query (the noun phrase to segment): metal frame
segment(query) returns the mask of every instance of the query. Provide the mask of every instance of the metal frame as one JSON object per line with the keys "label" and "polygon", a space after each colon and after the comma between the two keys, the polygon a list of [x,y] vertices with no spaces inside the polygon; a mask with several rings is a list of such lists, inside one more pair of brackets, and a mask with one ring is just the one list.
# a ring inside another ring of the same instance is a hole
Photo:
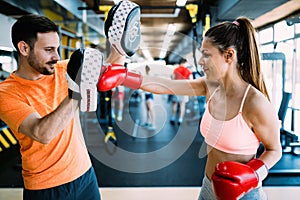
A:
{"label": "metal frame", "polygon": [[[284,122],[287,110],[288,109],[294,109],[290,107],[289,108],[289,103],[292,97],[292,93],[289,93],[285,91],[286,64],[286,59],[284,53],[278,52],[273,52],[269,53],[262,53],[261,56],[262,60],[268,60],[273,61],[278,60],[282,61],[282,99],[280,107],[278,112],[278,116],[281,121],[281,130],[280,130],[282,146],[283,148],[283,152],[288,152],[297,155],[295,152],[295,147],[300,147],[300,143],[299,142],[298,137],[293,131],[293,130],[289,131],[285,129],[284,128]],[[292,117],[291,125],[293,126],[294,122],[294,118]]]}

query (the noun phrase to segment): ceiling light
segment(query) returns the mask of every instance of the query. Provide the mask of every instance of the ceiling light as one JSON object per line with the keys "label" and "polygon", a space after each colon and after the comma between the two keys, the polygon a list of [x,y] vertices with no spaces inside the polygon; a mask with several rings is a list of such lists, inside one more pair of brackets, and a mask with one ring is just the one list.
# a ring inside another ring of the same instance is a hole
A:
{"label": "ceiling light", "polygon": [[144,56],[147,60],[153,60],[153,57],[151,55],[149,50],[147,49],[142,49],[142,52]]}
{"label": "ceiling light", "polygon": [[185,6],[187,1],[188,0],[177,0],[176,3],[176,5],[182,7],[180,6]]}
{"label": "ceiling light", "polygon": [[113,0],[115,4],[117,4],[122,0]]}
{"label": "ceiling light", "polygon": [[147,48],[144,42],[143,38],[141,38],[140,44],[140,48],[142,51],[144,58],[146,58],[148,60],[153,60],[153,57],[152,57],[148,48],[148,46]]}
{"label": "ceiling light", "polygon": [[162,45],[162,49],[161,49],[159,57],[160,59],[164,59],[166,55],[169,45],[172,39],[172,36],[175,34],[176,30],[176,25],[171,23],[168,26],[167,31],[165,35],[164,40]]}
{"label": "ceiling light", "polygon": [[172,23],[170,23],[168,24],[167,33],[169,35],[173,35],[176,31],[176,25]]}

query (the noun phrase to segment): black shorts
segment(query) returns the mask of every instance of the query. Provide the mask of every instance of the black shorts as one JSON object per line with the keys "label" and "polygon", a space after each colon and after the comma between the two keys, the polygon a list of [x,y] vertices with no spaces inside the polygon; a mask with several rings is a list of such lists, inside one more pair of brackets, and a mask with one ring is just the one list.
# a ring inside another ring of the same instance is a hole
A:
{"label": "black shorts", "polygon": [[94,170],[92,166],[87,172],[80,177],[73,181],[62,185],[51,188],[39,190],[30,190],[24,189],[23,192],[23,199],[26,200],[84,200],[100,200],[100,194],[96,176],[96,175]]}

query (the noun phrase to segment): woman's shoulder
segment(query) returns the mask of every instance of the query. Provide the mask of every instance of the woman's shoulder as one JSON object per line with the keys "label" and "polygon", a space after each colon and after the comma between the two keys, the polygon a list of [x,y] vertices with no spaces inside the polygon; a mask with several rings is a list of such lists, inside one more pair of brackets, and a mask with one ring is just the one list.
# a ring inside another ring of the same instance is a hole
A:
{"label": "woman's shoulder", "polygon": [[278,116],[276,110],[274,106],[263,93],[253,87],[251,87],[251,88],[245,102],[243,111],[243,115],[246,120],[251,124],[249,125],[255,129],[253,130],[260,130],[255,133],[257,134],[261,134],[265,132],[261,130],[267,130],[272,126],[277,127],[279,120],[278,121]]}
{"label": "woman's shoulder", "polygon": [[245,100],[244,109],[247,112],[245,113],[255,114],[253,115],[257,114],[262,113],[269,108],[272,107],[272,104],[264,94],[254,87],[252,85],[249,90],[247,96]]}
{"label": "woman's shoulder", "polygon": [[251,102],[254,103],[257,101],[269,102],[268,98],[260,91],[253,86],[252,85],[249,89],[249,91],[247,97],[249,100],[251,104]]}

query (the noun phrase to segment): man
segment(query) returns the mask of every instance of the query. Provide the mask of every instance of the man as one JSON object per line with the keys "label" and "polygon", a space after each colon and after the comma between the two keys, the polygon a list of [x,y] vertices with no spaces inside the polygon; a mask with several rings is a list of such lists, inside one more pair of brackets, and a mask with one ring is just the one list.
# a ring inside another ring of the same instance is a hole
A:
{"label": "man", "polygon": [[[19,64],[18,69],[11,74],[6,80],[0,83],[0,117],[11,129],[19,142],[22,159],[22,173],[24,184],[23,200],[29,199],[31,200],[40,199],[53,199],[57,200],[62,199],[83,199],[100,200],[100,195],[96,177],[84,140],[80,123],[78,105],[78,100],[69,98],[70,94],[68,91],[68,83],[66,77],[67,65],[68,61],[59,61],[58,49],[60,45],[60,41],[58,32],[58,28],[52,21],[45,17],[34,15],[29,15],[19,18],[12,28],[12,41],[19,55]],[[68,69],[74,67],[68,65]],[[80,67],[81,63],[76,64]]]}
{"label": "man", "polygon": [[[79,107],[82,112],[96,111],[97,105],[97,85],[100,73],[110,68],[102,67],[103,61],[102,53],[92,48],[75,50],[69,61],[59,61],[58,49],[60,44],[58,28],[52,21],[45,17],[36,15],[28,15],[19,18],[12,28],[12,41],[19,55],[19,62],[18,69],[11,74],[6,80],[0,83],[0,117],[11,129],[19,142],[22,159],[22,173],[24,184],[23,200],[30,200],[100,200],[100,195],[97,180],[84,140],[79,117]],[[133,43],[121,40],[130,36],[133,30],[139,30],[139,24],[140,10],[138,5],[128,1],[121,1],[110,14],[105,25],[112,47],[111,52],[105,62],[115,64],[124,63],[125,57],[120,56],[118,52],[132,55],[138,47],[140,35],[138,31]],[[125,25],[120,27],[114,25],[115,20]],[[119,17],[123,12],[130,13],[126,16]]]}

